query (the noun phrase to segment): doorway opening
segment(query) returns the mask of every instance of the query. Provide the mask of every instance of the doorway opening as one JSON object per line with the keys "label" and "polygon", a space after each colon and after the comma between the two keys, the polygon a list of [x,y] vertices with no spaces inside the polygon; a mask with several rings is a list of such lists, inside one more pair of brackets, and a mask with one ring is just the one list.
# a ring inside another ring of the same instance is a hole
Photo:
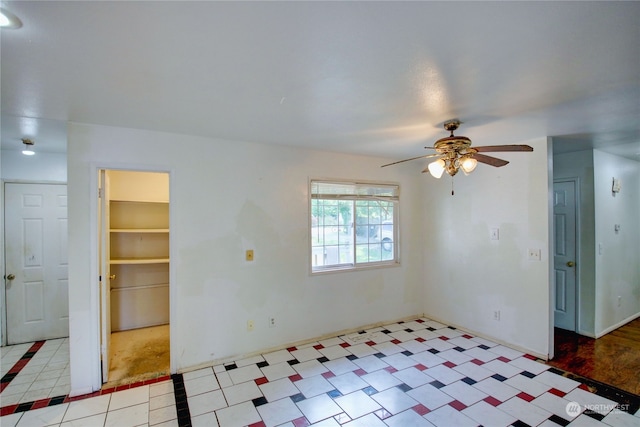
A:
{"label": "doorway opening", "polygon": [[170,289],[169,173],[160,172],[100,169],[99,174],[99,241],[101,351],[102,383],[107,387],[136,382],[170,374]]}
{"label": "doorway opening", "polygon": [[6,314],[6,328],[7,345],[12,345],[51,339],[69,337],[67,237],[67,184],[6,182],[4,186],[4,237],[5,271],[4,306],[2,311]]}

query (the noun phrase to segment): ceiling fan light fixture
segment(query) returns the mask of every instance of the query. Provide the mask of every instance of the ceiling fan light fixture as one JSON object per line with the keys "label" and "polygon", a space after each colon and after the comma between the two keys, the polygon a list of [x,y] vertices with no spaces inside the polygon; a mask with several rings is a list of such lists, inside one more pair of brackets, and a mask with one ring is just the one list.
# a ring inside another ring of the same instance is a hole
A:
{"label": "ceiling fan light fixture", "polygon": [[17,29],[22,27],[22,23],[20,19],[15,15],[9,11],[4,8],[0,7],[0,28],[11,29]]}
{"label": "ceiling fan light fixture", "polygon": [[438,159],[438,160],[431,163],[428,166],[429,173],[435,178],[439,179],[442,176],[445,169],[445,161],[442,159]]}
{"label": "ceiling fan light fixture", "polygon": [[25,155],[30,156],[35,154],[35,152],[33,148],[35,143],[31,140],[27,138],[23,138],[22,141],[25,147],[22,151],[22,154]]}
{"label": "ceiling fan light fixture", "polygon": [[467,175],[474,171],[477,165],[477,160],[471,157],[463,157],[460,162],[460,166],[464,173]]}

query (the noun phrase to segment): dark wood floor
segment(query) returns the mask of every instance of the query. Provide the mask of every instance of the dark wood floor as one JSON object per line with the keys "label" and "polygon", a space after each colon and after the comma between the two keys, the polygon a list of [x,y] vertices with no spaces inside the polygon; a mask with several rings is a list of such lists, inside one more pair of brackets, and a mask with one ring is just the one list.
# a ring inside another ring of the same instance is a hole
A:
{"label": "dark wood floor", "polygon": [[555,357],[547,363],[563,370],[613,386],[636,395],[640,395],[640,317],[598,339],[594,339],[561,329],[555,328]]}

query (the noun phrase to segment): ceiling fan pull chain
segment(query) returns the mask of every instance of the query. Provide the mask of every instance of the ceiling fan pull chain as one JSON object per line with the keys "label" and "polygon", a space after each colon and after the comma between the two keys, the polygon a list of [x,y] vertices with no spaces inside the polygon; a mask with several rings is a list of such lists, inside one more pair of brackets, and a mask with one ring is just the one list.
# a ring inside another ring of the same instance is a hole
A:
{"label": "ceiling fan pull chain", "polygon": [[451,195],[454,196],[454,180],[452,175],[451,180]]}

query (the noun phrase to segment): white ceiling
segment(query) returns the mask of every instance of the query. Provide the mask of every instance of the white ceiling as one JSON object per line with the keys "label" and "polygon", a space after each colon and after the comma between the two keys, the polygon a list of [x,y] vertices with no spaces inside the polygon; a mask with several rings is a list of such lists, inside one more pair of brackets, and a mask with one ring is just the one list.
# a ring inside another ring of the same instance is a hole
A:
{"label": "white ceiling", "polygon": [[465,123],[458,133],[471,137],[476,145],[514,143],[544,136],[560,136],[560,150],[592,145],[640,158],[640,97],[640,2],[312,2],[112,1],[8,1],[2,5],[23,20],[22,29],[1,31],[2,149],[20,149],[22,136],[35,138],[37,150],[64,152],[66,121],[139,128],[228,139],[402,158],[424,154],[423,147],[446,135],[441,126],[448,119],[459,118]]}

